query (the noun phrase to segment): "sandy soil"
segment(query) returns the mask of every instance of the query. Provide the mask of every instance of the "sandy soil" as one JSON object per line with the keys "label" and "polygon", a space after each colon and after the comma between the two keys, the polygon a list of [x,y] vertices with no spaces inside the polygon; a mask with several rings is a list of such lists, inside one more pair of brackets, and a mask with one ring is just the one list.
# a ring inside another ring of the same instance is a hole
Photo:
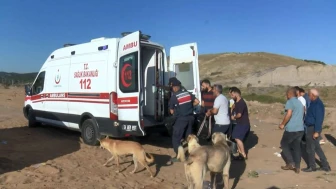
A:
{"label": "sandy soil", "polygon": [[[80,188],[84,189],[101,188],[121,189],[136,188],[154,189],[159,188],[185,188],[186,182],[182,163],[170,164],[169,160],[173,152],[170,146],[170,139],[155,135],[143,142],[144,148],[155,156],[156,161],[150,168],[157,171],[157,176],[151,179],[147,171],[142,170],[133,175],[128,174],[133,168],[130,162],[132,157],[125,157],[121,159],[124,170],[120,173],[115,173],[114,164],[110,167],[101,166],[111,156],[108,152],[98,148],[85,145],[81,142],[79,133],[48,127],[37,128],[33,129],[26,127],[27,123],[22,113],[23,97],[23,89],[6,89],[0,88],[0,185],[2,189],[13,188],[42,188],[46,189],[53,188]],[[258,189],[275,188],[335,188],[336,176],[335,170],[328,174],[321,172],[296,174],[290,171],[281,171],[280,166],[284,164],[281,157],[277,157],[274,153],[280,152],[279,143],[283,132],[276,128],[283,115],[281,113],[283,104],[265,105],[254,102],[248,102],[251,113],[252,131],[247,142],[249,150],[249,159],[245,162],[233,160],[230,172],[230,185],[234,188],[240,189],[249,188]],[[335,109],[327,109],[326,123],[332,127],[324,131],[325,136],[330,142],[324,145],[323,148],[333,169],[336,165],[336,152],[334,146],[336,142],[336,134],[333,129],[336,118]],[[255,171],[259,173],[259,177],[255,178],[250,173]],[[301,167],[305,167],[304,160]]]}

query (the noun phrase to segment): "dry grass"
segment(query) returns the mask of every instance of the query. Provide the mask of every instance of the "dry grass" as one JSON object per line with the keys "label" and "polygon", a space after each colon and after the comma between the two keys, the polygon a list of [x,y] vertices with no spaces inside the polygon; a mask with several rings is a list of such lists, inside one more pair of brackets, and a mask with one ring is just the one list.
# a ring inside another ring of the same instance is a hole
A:
{"label": "dry grass", "polygon": [[234,83],[234,78],[245,76],[249,74],[261,72],[277,68],[277,67],[293,65],[300,66],[310,64],[302,60],[286,56],[276,54],[261,52],[254,53],[231,53],[213,54],[199,55],[199,62],[201,77],[202,79],[207,78],[212,80],[214,79],[225,82]]}

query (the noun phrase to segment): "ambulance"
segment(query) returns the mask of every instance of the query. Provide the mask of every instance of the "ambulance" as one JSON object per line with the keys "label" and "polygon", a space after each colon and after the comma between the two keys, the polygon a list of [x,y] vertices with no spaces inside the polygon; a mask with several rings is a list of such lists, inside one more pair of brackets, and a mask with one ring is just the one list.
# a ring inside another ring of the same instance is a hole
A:
{"label": "ambulance", "polygon": [[96,145],[98,139],[102,136],[120,137],[135,136],[145,136],[149,128],[162,126],[168,114],[168,100],[164,90],[156,86],[167,85],[170,77],[177,77],[185,88],[201,100],[199,75],[197,43],[192,43],[171,47],[168,64],[166,51],[162,45],[149,41],[150,36],[144,34],[140,31],[134,32],[124,32],[120,38],[101,38],[93,39],[89,42],[80,44],[67,44],[51,53],[39,71],[35,80],[32,85],[26,88],[26,94],[23,112],[28,121],[28,127],[34,127],[40,125],[49,125],[79,131],[84,142],[89,145]]}

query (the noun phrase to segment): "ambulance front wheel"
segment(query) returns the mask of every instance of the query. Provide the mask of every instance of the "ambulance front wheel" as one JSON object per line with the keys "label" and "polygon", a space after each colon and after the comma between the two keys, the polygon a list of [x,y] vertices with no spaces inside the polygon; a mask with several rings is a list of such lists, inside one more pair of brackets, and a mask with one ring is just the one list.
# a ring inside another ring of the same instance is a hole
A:
{"label": "ambulance front wheel", "polygon": [[29,127],[31,128],[36,127],[40,125],[36,120],[36,118],[34,114],[33,109],[29,107],[27,111],[28,124],[28,128]]}
{"label": "ambulance front wheel", "polygon": [[81,128],[81,135],[84,143],[89,145],[94,146],[98,145],[99,142],[98,139],[99,134],[97,125],[93,119],[88,119],[84,121]]}

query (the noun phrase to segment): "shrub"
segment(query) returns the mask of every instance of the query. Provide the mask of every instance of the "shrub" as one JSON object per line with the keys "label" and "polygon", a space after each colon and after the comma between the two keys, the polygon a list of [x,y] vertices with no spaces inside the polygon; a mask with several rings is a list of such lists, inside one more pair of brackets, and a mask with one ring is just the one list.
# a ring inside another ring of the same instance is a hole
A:
{"label": "shrub", "polygon": [[324,62],[315,60],[310,60],[304,59],[303,61],[310,63],[314,63],[324,65],[326,65]]}
{"label": "shrub", "polygon": [[5,89],[9,89],[10,88],[10,84],[8,83],[4,83],[3,86]]}
{"label": "shrub", "polygon": [[249,101],[257,101],[261,103],[267,103],[265,104],[276,103],[280,103],[284,104],[286,101],[285,99],[271,96],[269,95],[258,95],[254,93],[250,93],[252,94],[248,94],[243,96],[244,98],[245,99]]}

